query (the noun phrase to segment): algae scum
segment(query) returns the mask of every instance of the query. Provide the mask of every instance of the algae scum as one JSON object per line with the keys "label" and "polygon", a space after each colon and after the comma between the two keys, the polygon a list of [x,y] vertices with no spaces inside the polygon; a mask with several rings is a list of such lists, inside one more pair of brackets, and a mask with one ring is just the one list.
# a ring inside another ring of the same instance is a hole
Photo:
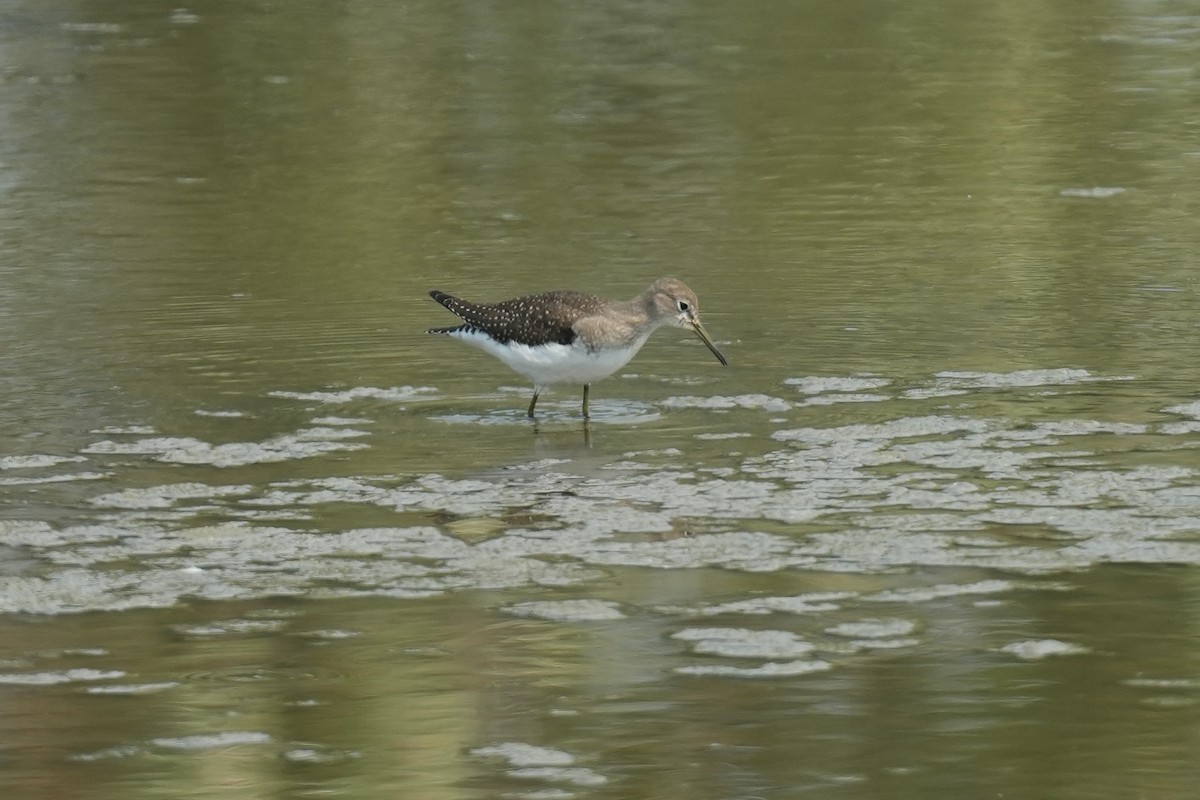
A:
{"label": "algae scum", "polygon": [[[828,654],[914,646],[922,638],[922,623],[896,610],[955,595],[994,599],[1013,591],[1068,591],[1070,573],[1106,562],[1200,564],[1200,485],[1194,453],[1200,428],[1200,402],[1145,409],[1139,422],[1079,416],[1069,412],[1118,390],[1128,378],[1057,369],[1008,373],[939,373],[921,384],[898,387],[877,376],[790,379],[779,396],[670,397],[661,406],[705,416],[705,431],[687,434],[706,454],[694,458],[675,448],[538,460],[462,474],[312,476],[282,480],[217,482],[256,466],[371,449],[373,414],[401,402],[415,415],[437,391],[407,387],[274,395],[310,409],[312,423],[264,441],[212,443],[137,426],[103,429],[79,453],[11,455],[0,462],[10,501],[2,536],[13,555],[0,582],[0,611],[44,614],[168,606],[185,599],[408,597],[474,590],[552,587],[555,598],[512,602],[505,613],[556,620],[619,620],[636,613],[676,617],[676,639],[704,658],[689,670],[789,675],[829,667]],[[671,575],[714,569],[745,576],[739,600],[638,603],[595,596],[628,568]],[[79,496],[82,520],[63,524],[18,517],[22,499],[66,484]],[[818,635],[692,624],[706,617],[749,618],[772,613],[806,616]],[[145,486],[122,486],[147,461],[178,465],[179,481]],[[819,410],[852,404],[860,422],[822,426],[804,424]],[[794,575],[797,594],[765,594],[753,576]],[[331,528],[321,523],[333,507],[339,519],[370,518],[371,525]],[[1015,654],[1060,654],[1053,646],[1016,644]],[[812,592],[838,577],[848,589]],[[961,582],[938,582],[948,569],[963,576]],[[239,412],[209,413],[218,424]],[[907,414],[875,419],[880,408]],[[1027,423],[1012,412],[1023,409],[1037,422]]]}

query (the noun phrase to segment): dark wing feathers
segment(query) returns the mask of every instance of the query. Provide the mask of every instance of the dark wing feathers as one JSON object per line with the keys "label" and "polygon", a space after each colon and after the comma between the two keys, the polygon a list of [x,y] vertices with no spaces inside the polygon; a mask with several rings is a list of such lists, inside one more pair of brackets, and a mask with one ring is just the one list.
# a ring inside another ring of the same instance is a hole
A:
{"label": "dark wing feathers", "polygon": [[553,292],[523,297],[492,304],[478,304],[469,302],[434,289],[429,296],[462,319],[466,324],[455,327],[431,329],[431,333],[483,332],[502,345],[511,342],[532,346],[556,343],[566,345],[573,343],[578,336],[572,326],[578,318],[602,311],[606,303],[602,298],[573,292]]}

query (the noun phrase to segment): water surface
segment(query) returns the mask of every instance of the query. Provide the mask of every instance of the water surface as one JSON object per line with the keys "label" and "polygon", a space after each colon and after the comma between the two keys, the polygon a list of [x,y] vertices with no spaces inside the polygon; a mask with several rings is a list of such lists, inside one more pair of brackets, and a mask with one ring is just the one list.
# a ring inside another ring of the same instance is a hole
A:
{"label": "water surface", "polygon": [[[950,11],[935,3],[602,3],[589,6],[226,2],[177,9],[117,0],[102,4],[14,3],[0,14],[0,435],[0,785],[8,797],[641,797],[1192,797],[1197,780],[1200,403],[1196,395],[1199,16],[1184,3],[1019,3]],[[449,319],[424,293],[434,287],[484,300],[564,286],[629,298],[664,273],[689,282],[729,368],[679,331],[660,331],[623,373],[593,387],[591,425],[582,426],[576,388],[545,395],[536,425],[523,418],[529,388],[479,351],[422,332]]]}

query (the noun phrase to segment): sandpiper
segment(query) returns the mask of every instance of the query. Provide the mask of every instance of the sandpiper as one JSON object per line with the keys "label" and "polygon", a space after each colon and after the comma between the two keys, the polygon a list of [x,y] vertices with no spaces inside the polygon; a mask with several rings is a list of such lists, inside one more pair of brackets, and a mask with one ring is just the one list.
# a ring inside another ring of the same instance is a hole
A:
{"label": "sandpiper", "polygon": [[583,383],[582,417],[589,417],[588,400],[590,383],[609,376],[629,362],[656,329],[667,325],[691,329],[724,366],[728,363],[699,322],[697,295],[678,279],[667,277],[655,281],[646,291],[626,303],[571,291],[557,291],[526,296],[492,304],[475,304],[437,290],[429,291],[432,298],[463,320],[463,325],[430,329],[429,333],[445,334],[477,345],[534,383],[534,391],[526,416],[533,418],[539,394],[550,385],[565,383]]}

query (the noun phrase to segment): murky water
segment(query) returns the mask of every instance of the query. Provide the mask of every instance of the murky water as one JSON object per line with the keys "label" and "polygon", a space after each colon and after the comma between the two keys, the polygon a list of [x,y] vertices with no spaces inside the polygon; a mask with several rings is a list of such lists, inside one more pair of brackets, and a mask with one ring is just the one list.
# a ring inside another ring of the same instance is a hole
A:
{"label": "murky water", "polygon": [[[1200,781],[1200,381],[1195,348],[1200,318],[1200,17],[1188,3],[1013,3],[968,9],[923,2],[541,5],[217,2],[183,8],[120,0],[106,3],[8,3],[0,20],[0,622],[0,791],[9,798],[185,797],[1192,798]],[[421,332],[450,320],[424,293],[435,287],[486,300],[564,286],[628,298],[665,273],[689,282],[730,368],[679,331],[660,331],[623,373],[592,388],[592,424],[581,426],[577,389],[545,395],[537,425],[523,418],[529,388],[482,353]]]}

